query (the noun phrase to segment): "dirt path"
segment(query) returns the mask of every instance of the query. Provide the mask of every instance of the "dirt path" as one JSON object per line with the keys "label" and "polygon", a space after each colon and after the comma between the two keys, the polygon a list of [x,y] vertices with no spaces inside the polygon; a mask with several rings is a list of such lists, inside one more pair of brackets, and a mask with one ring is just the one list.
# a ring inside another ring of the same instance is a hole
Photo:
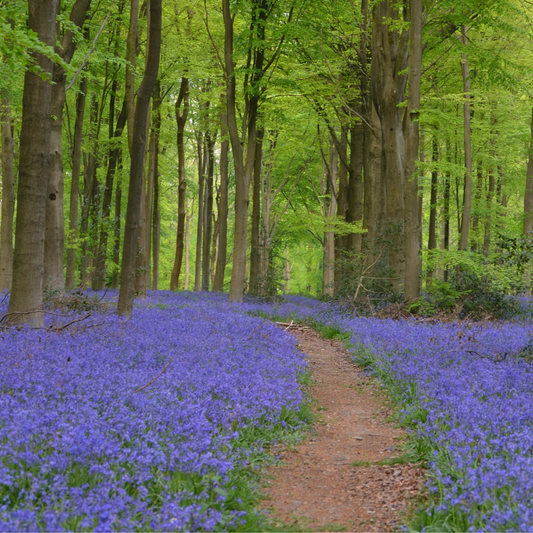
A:
{"label": "dirt path", "polygon": [[[399,521],[422,484],[423,474],[419,468],[409,464],[380,465],[375,463],[398,457],[402,452],[397,448],[405,433],[385,420],[389,414],[380,387],[354,364],[340,342],[323,339],[311,329],[292,329],[310,363],[315,383],[310,389],[310,393],[317,402],[315,409],[320,421],[316,426],[316,435],[292,450],[282,453],[282,463],[266,472],[274,478],[265,490],[268,496],[263,505],[281,526],[294,526],[305,531],[391,531],[397,529]],[[370,462],[370,466],[352,466],[355,461]]]}

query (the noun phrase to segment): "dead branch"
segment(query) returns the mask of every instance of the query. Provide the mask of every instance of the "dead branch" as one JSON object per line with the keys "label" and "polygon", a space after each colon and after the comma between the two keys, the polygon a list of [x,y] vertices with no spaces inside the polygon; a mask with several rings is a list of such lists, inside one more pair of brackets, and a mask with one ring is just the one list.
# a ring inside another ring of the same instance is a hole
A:
{"label": "dead branch", "polygon": [[71,321],[64,325],[60,327],[54,326],[50,326],[50,328],[49,329],[53,331],[58,332],[62,331],[71,325],[75,323],[80,322],[85,320],[91,316],[91,314],[89,314],[85,316]]}
{"label": "dead branch", "polygon": [[172,361],[174,357],[174,354],[169,360],[160,373],[154,378],[149,382],[143,386],[135,390],[134,393],[140,392],[141,391],[156,381],[164,372],[168,367]]}

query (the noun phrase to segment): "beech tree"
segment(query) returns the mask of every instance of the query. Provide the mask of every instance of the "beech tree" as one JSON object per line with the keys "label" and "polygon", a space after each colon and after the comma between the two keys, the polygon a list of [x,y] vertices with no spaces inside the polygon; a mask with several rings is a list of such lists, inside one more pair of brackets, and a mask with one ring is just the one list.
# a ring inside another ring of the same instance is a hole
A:
{"label": "beech tree", "polygon": [[[43,320],[42,316],[46,196],[50,154],[52,87],[50,80],[53,68],[52,60],[41,52],[33,52],[35,68],[26,72],[24,82],[23,108],[20,141],[19,177],[17,195],[17,208],[12,287],[8,311],[12,322],[23,322],[40,326]],[[53,47],[55,43],[56,25],[56,17],[59,7],[59,0],[28,0],[28,27],[37,34],[38,39],[45,45]]]}

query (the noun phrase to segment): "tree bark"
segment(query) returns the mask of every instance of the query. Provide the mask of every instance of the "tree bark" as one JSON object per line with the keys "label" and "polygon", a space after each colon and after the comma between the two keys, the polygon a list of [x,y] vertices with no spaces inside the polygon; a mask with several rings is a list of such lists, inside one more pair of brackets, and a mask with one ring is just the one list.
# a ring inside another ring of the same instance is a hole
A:
{"label": "tree bark", "polygon": [[[248,102],[247,117],[247,132],[246,155],[242,146],[237,126],[236,107],[236,88],[233,59],[233,18],[230,12],[230,0],[223,0],[223,11],[225,34],[224,40],[225,60],[225,71],[227,83],[227,105],[228,127],[232,149],[235,171],[235,217],[232,273],[230,285],[229,302],[242,302],[244,297],[244,289],[246,273],[247,227],[249,195],[249,190],[255,157],[257,110],[259,101],[259,85],[263,75],[264,49],[261,47],[255,50],[253,74],[251,78],[251,85],[255,89]],[[263,42],[268,5],[265,0],[258,0],[253,4],[255,20],[251,25],[257,25],[258,42]]]}
{"label": "tree bark", "polygon": [[220,157],[220,186],[219,191],[218,214],[219,235],[218,242],[217,258],[213,286],[213,291],[223,292],[224,286],[224,279],[227,256],[227,234],[228,212],[228,201],[229,179],[228,167],[229,141],[227,137],[227,114],[223,113],[221,119],[221,140],[222,138]]}
{"label": "tree bark", "polygon": [[[159,238],[159,187],[158,183],[159,171],[159,150],[161,119],[161,90],[159,80],[154,91],[152,113],[153,119],[150,143],[150,159],[147,202],[147,223],[148,227],[146,248],[147,246],[148,264],[147,283],[150,284],[150,278],[152,277],[151,288],[157,290],[157,285],[158,273],[152,276],[152,265],[155,272],[157,262],[157,269],[158,271],[159,253],[159,240],[156,248],[156,242]],[[152,255],[152,261],[149,260]]]}
{"label": "tree bark", "polygon": [[418,196],[419,190],[417,165],[419,154],[419,119],[421,74],[422,64],[422,41],[423,13],[422,0],[409,0],[410,10],[409,69],[408,79],[409,89],[406,119],[406,139],[404,199],[405,211],[405,262],[404,299],[408,302],[417,299],[420,293],[420,272],[421,268],[420,251],[419,202]]}
{"label": "tree bark", "polygon": [[[118,147],[109,149],[108,160],[108,165],[103,196],[102,211],[102,218],[100,226],[100,232],[98,250],[96,260],[95,270],[93,274],[92,283],[93,290],[102,290],[105,286],[107,276],[106,271],[107,250],[108,236],[110,224],[110,215],[113,189],[120,148]],[[121,112],[118,118],[116,127],[113,132],[115,93],[117,86],[114,81],[114,88],[110,100],[110,112],[109,116],[110,128],[109,136],[110,140],[116,139],[120,138],[126,124],[127,115],[126,102],[124,101]]]}
{"label": "tree bark", "polygon": [[205,157],[207,158],[206,169],[204,213],[204,228],[202,258],[202,291],[209,291],[210,272],[209,271],[211,254],[210,254],[213,229],[213,190],[214,168],[214,148],[216,135],[209,131],[205,135],[206,145],[206,150]]}
{"label": "tree bark", "polygon": [[[66,72],[61,65],[55,64],[53,68],[53,81],[51,101],[52,120],[50,146],[50,157],[46,207],[44,263],[44,290],[60,294],[64,294],[65,286],[64,259],[65,238],[64,223],[64,180],[62,142],[63,111],[66,98]],[[79,29],[83,26],[92,0],[76,0],[70,15],[70,22]],[[71,60],[76,48],[76,41],[72,32],[67,28],[60,47],[56,47],[56,51],[68,65]],[[59,38],[59,24],[57,24],[57,37]]]}
{"label": "tree bark", "polygon": [[127,122],[128,130],[128,146],[131,154],[132,150],[134,130],[135,96],[135,71],[137,51],[138,30],[139,8],[139,0],[131,0],[129,29],[128,31],[126,59],[127,62],[125,80],[125,85],[127,108],[127,114],[128,118]]}
{"label": "tree bark", "polygon": [[205,173],[205,164],[206,156],[205,145],[202,132],[199,132],[197,139],[198,165],[198,183],[199,187],[198,200],[197,240],[196,242],[195,265],[194,291],[200,291],[201,287],[202,248],[204,221],[204,210],[205,206],[204,195]]}
{"label": "tree bark", "polygon": [[[41,309],[43,301],[44,246],[46,198],[50,153],[51,117],[51,98],[52,86],[49,80],[45,80],[37,73],[27,70],[24,79],[23,108],[20,144],[19,174],[12,289],[8,313],[27,313],[11,315],[11,323],[29,323],[36,327],[42,326],[43,320]],[[59,0],[28,0],[29,15],[28,26],[43,44],[53,47],[55,43],[56,17],[59,7]],[[34,53],[33,56],[42,73],[52,75],[53,66],[51,60],[39,53]]]}
{"label": "tree bark", "polygon": [[[433,163],[433,168],[431,176],[430,212],[428,243],[428,260],[431,260],[431,252],[437,248],[437,234],[436,236],[437,209],[438,179],[438,172],[436,167],[438,163],[439,152],[438,147],[438,142],[435,130],[433,136],[433,155],[432,159]],[[434,273],[434,270],[428,266],[427,275],[427,283],[430,284]]]}
{"label": "tree bark", "polygon": [[[335,217],[337,192],[338,160],[338,154],[334,147],[333,143],[330,139],[329,161],[327,164],[323,154],[323,164],[322,195],[324,198],[324,213],[326,220],[326,226],[331,225]],[[323,295],[332,298],[335,291],[335,233],[326,227],[323,240]]]}
{"label": "tree bark", "polygon": [[121,283],[118,306],[118,315],[130,316],[132,312],[135,293],[135,268],[137,252],[137,242],[143,182],[143,170],[146,147],[148,112],[152,93],[157,82],[159,67],[161,40],[161,0],[149,0],[150,20],[148,50],[145,72],[140,86],[137,92],[137,101],[135,107],[128,200],[121,271]]}
{"label": "tree bark", "polygon": [[13,271],[13,230],[15,199],[14,176],[14,148],[13,119],[11,115],[11,96],[7,89],[2,91],[0,119],[1,123],[2,144],[1,161],[2,178],[1,227],[0,250],[0,292],[11,290]]}
{"label": "tree bark", "polygon": [[257,132],[256,147],[253,176],[252,197],[252,221],[251,242],[250,265],[250,277],[249,286],[251,294],[257,294],[259,285],[259,264],[260,260],[259,239],[261,220],[261,178],[263,150],[264,127],[261,127]]}
{"label": "tree bark", "polygon": [[[526,183],[524,199],[524,214],[523,231],[524,235],[530,234],[533,230],[533,112],[532,110],[531,131],[531,137],[529,151],[529,155],[527,167]],[[492,177],[492,181],[494,181],[494,177]]]}
{"label": "tree bark", "polygon": [[176,250],[174,264],[171,276],[170,290],[177,290],[183,261],[185,230],[186,212],[186,186],[185,163],[184,137],[189,107],[189,79],[184,77],[182,80],[180,90],[175,106],[175,112],[177,124],[178,175],[178,222],[177,227]]}
{"label": "tree bark", "polygon": [[409,48],[409,30],[400,31],[394,27],[394,21],[399,20],[400,12],[397,4],[388,1],[376,4],[373,9],[371,86],[372,98],[381,123],[381,150],[383,183],[386,187],[386,239],[388,243],[388,257],[391,270],[393,291],[400,292],[400,282],[404,280],[405,238],[405,205],[404,201],[405,161],[405,141],[403,133],[403,109],[398,106],[404,101],[407,79],[404,72],[408,66]]}
{"label": "tree bark", "polygon": [[71,290],[75,287],[76,279],[76,253],[78,226],[78,207],[80,188],[81,150],[83,131],[83,125],[85,109],[87,88],[87,79],[85,76],[80,83],[80,91],[76,100],[76,116],[72,152],[72,173],[69,209],[69,228],[67,254],[66,277],[66,289]]}
{"label": "tree bark", "polygon": [[[114,228],[113,259],[114,267],[112,278],[111,286],[114,290],[119,288],[119,274],[120,254],[121,232],[121,214],[122,192],[122,188],[120,178],[117,182],[115,196],[115,205]],[[122,170],[122,154],[120,149],[118,157],[119,163],[119,170]]]}
{"label": "tree bark", "polygon": [[[468,250],[468,244],[472,197],[472,181],[471,177],[472,171],[471,138],[471,89],[467,54],[462,54],[462,70],[464,93],[464,141],[465,163],[464,198],[463,204],[459,250],[465,251]],[[468,27],[463,25],[461,39],[464,46],[468,46]]]}

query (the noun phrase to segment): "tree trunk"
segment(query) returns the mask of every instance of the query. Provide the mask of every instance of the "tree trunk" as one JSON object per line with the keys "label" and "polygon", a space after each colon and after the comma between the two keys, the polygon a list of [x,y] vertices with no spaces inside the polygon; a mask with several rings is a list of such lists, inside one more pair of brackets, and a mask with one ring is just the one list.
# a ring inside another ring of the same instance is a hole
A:
{"label": "tree trunk", "polygon": [[148,227],[146,248],[147,247],[148,264],[147,283],[150,284],[150,279],[152,276],[151,288],[157,290],[157,282],[158,276],[152,275],[150,258],[153,257],[153,268],[158,270],[159,252],[159,241],[157,244],[157,249],[155,244],[159,237],[159,187],[158,183],[159,171],[159,150],[161,119],[161,90],[159,81],[158,80],[153,97],[153,120],[150,144],[150,161],[148,187],[149,195],[147,195],[147,223]]}
{"label": "tree trunk", "polygon": [[[389,263],[391,269],[393,290],[399,293],[400,283],[404,278],[404,260],[406,251],[404,246],[405,220],[404,186],[405,154],[405,143],[403,133],[403,109],[398,106],[404,101],[407,79],[404,73],[408,65],[409,49],[409,31],[405,30],[401,32],[395,28],[394,21],[399,21],[399,7],[391,2],[380,2],[373,7],[371,87],[372,98],[381,122],[382,163],[383,183],[386,187],[386,240],[388,241]],[[410,273],[410,279],[417,283]],[[408,217],[413,218],[409,212]]]}
{"label": "tree trunk", "polygon": [[[182,80],[179,94],[175,106],[175,112],[177,124],[178,175],[178,217],[176,247],[176,251],[173,269],[171,275],[170,290],[177,290],[180,276],[184,250],[185,225],[186,215],[186,186],[185,163],[184,138],[185,128],[187,120],[189,105],[189,79],[184,77]],[[180,109],[183,102],[183,111]]]}
{"label": "tree trunk", "polygon": [[205,156],[207,159],[207,169],[205,185],[204,218],[204,229],[202,257],[202,291],[209,291],[210,272],[209,274],[211,242],[213,229],[213,190],[214,168],[214,148],[216,135],[208,131],[205,136],[206,142],[206,151]]}
{"label": "tree trunk", "polygon": [[478,242],[480,241],[479,228],[479,210],[481,205],[481,201],[483,189],[483,174],[482,165],[481,161],[478,161],[477,168],[476,190],[475,195],[475,201],[472,219],[471,246],[472,251],[476,253],[478,252]]}
{"label": "tree trunk", "polygon": [[98,138],[95,133],[98,128],[98,124],[99,109],[95,94],[93,94],[91,101],[90,131],[91,143],[90,151],[87,158],[84,157],[84,185],[80,232],[82,237],[81,253],[80,282],[81,287],[84,289],[88,281],[89,272],[91,265],[92,255],[88,254],[90,237],[89,224],[90,213],[94,213],[94,205],[96,201],[97,191],[97,183],[96,174],[98,162],[97,156],[98,146]]}
{"label": "tree trunk", "polygon": [[[65,286],[64,259],[65,238],[64,223],[64,180],[62,142],[63,111],[66,98],[66,72],[61,65],[55,64],[53,70],[53,82],[51,100],[52,118],[50,147],[51,151],[50,156],[45,221],[44,278],[43,284],[45,290],[60,294],[64,294]],[[76,41],[72,32],[67,28],[61,45],[55,49],[65,63],[69,64],[76,49]],[[80,30],[83,25],[88,12],[91,0],[76,0],[70,15],[70,22]]]}
{"label": "tree trunk", "polygon": [[[351,223],[360,222],[363,217],[363,161],[364,139],[364,127],[362,123],[357,123],[351,127],[350,144],[350,166],[348,190],[348,209],[346,215],[346,222]],[[348,235],[347,244],[348,249],[357,254],[361,252],[361,245],[362,235],[356,233]],[[363,106],[359,108],[363,113]]]}
{"label": "tree trunk", "polygon": [[259,242],[259,238],[261,222],[261,204],[260,200],[261,194],[261,178],[263,150],[264,127],[261,127],[257,132],[256,148],[254,165],[252,195],[252,219],[251,242],[250,265],[250,272],[249,289],[252,294],[257,294],[260,281],[259,276],[259,265],[260,259]]}
{"label": "tree trunk", "polygon": [[205,146],[203,139],[203,135],[200,131],[197,138],[198,166],[198,183],[199,187],[198,200],[197,240],[196,242],[195,265],[194,291],[200,291],[201,287],[202,248],[204,221],[204,210],[205,206],[204,197],[205,171],[205,161],[206,157]]}
{"label": "tree trunk", "polygon": [[[471,177],[472,171],[471,138],[471,92],[469,71],[467,55],[462,53],[462,70],[464,93],[464,138],[465,168],[464,197],[462,214],[461,233],[460,237],[459,250],[465,251],[468,250],[468,244],[472,196],[472,181]],[[468,45],[468,26],[462,26],[462,42],[465,47]]]}
{"label": "tree trunk", "polygon": [[11,290],[13,271],[13,230],[15,199],[14,176],[14,135],[13,130],[14,126],[11,114],[11,96],[8,90],[2,90],[0,119],[1,123],[2,145],[1,159],[2,181],[1,219],[0,260],[0,292]]}
{"label": "tree trunk", "polygon": [[151,95],[157,82],[159,66],[161,42],[161,0],[150,0],[150,20],[148,50],[145,72],[140,86],[137,92],[137,101],[135,106],[133,136],[131,156],[130,178],[121,272],[121,283],[118,306],[118,315],[130,316],[132,312],[135,293],[135,268],[137,252],[137,242],[142,195],[144,158],[146,150],[147,124]]}
{"label": "tree trunk", "polygon": [[292,267],[290,261],[290,251],[288,246],[285,249],[283,267],[283,288],[284,294],[288,294],[290,291],[290,280]]}
{"label": "tree trunk", "polygon": [[184,290],[187,291],[189,286],[189,281],[190,275],[189,268],[189,261],[190,245],[191,237],[190,232],[191,222],[194,215],[194,198],[191,202],[191,213],[187,213],[185,225],[185,242],[184,253],[185,257],[184,264],[185,269]]}
{"label": "tree trunk", "polygon": [[[327,165],[323,155],[323,176],[325,172],[325,179],[322,180],[322,194],[325,199],[324,212],[326,219],[326,226],[331,226],[335,217],[337,196],[336,192],[338,169],[338,154],[334,147],[332,141],[330,141],[329,162]],[[335,290],[335,236],[333,231],[328,231],[326,227],[323,242],[323,295],[332,298]]]}
{"label": "tree trunk", "polygon": [[[527,169],[526,183],[524,199],[524,214],[523,231],[524,235],[530,234],[533,230],[533,113],[532,111],[531,132],[531,136],[529,154]],[[494,182],[493,172],[492,175],[492,181]]]}
{"label": "tree trunk", "polygon": [[213,285],[213,291],[223,292],[224,286],[224,279],[227,256],[227,244],[228,200],[229,178],[228,168],[229,140],[227,137],[227,116],[224,112],[221,118],[221,140],[222,138],[220,157],[220,183],[218,209],[218,222],[219,228],[218,249],[215,273]]}
{"label": "tree trunk", "polygon": [[[229,302],[242,302],[244,297],[244,291],[246,272],[247,233],[249,190],[255,157],[257,111],[259,100],[259,85],[263,75],[264,48],[255,49],[254,66],[251,82],[254,92],[248,102],[248,113],[246,155],[242,146],[237,126],[236,107],[236,88],[233,59],[233,19],[230,12],[230,0],[223,0],[223,12],[225,32],[224,42],[225,60],[225,71],[227,82],[227,105],[228,127],[232,149],[235,171],[235,218],[232,274],[229,295]],[[256,25],[259,43],[263,40],[268,6],[265,0],[254,2],[254,13],[257,19],[252,21],[252,26]]]}
{"label": "tree trunk", "polygon": [[[345,223],[348,210],[348,187],[349,185],[346,165],[342,162],[347,162],[347,136],[343,127],[341,134],[341,138],[339,142],[334,142],[340,159],[337,173],[338,177],[336,205],[337,205],[337,218]],[[335,282],[334,282],[336,290],[341,287],[342,282],[347,273],[346,265],[347,259],[345,255],[347,244],[347,237],[343,234],[335,234],[335,267],[334,272]]]}
{"label": "tree trunk", "polygon": [[138,30],[139,8],[139,0],[131,0],[129,29],[127,41],[125,87],[126,94],[128,136],[128,146],[131,154],[132,150],[134,130],[135,96],[135,71],[137,51]]}
{"label": "tree trunk", "polygon": [[422,41],[423,13],[422,0],[410,0],[410,22],[409,67],[408,81],[409,87],[408,101],[406,117],[406,139],[404,201],[405,209],[405,262],[404,299],[408,302],[417,299],[420,293],[420,272],[421,268],[420,253],[419,201],[418,196],[419,190],[417,165],[419,154],[419,124],[420,92],[422,61]]}
{"label": "tree trunk", "polygon": [[[119,289],[119,274],[120,254],[121,232],[121,213],[122,189],[120,179],[117,182],[115,197],[115,206],[114,229],[113,259],[114,267],[111,285],[113,289]],[[122,170],[122,154],[120,149],[118,158],[119,162],[119,170]]]}
{"label": "tree trunk", "polygon": [[87,79],[85,76],[80,83],[80,91],[78,94],[76,102],[76,116],[72,152],[72,173],[69,209],[69,231],[67,253],[66,278],[66,289],[71,290],[75,287],[76,279],[76,255],[78,224],[78,207],[80,188],[81,150],[83,131],[83,126],[87,88]]}
{"label": "tree trunk", "polygon": [[[100,226],[100,232],[98,250],[96,260],[95,270],[93,274],[92,283],[93,290],[102,290],[105,286],[107,276],[106,271],[107,249],[109,227],[111,223],[110,218],[111,206],[114,183],[120,147],[110,149],[108,157],[108,165],[103,196],[102,211],[102,218]],[[115,106],[115,94],[117,85],[115,80],[110,100],[110,111],[109,115],[110,129],[109,136],[110,140],[120,138],[126,124],[127,114],[126,102],[124,102],[121,112],[117,121],[116,129],[113,130],[113,125],[115,114],[114,110]]]}
{"label": "tree trunk", "polygon": [[[433,136],[433,155],[432,159],[433,163],[433,168],[431,176],[430,214],[428,242],[428,261],[431,261],[431,252],[437,248],[437,237],[436,233],[437,221],[437,207],[438,181],[438,173],[437,168],[439,153],[437,135],[435,130]],[[428,265],[427,276],[427,281],[428,285],[431,284],[431,280],[433,276],[434,270]]]}
{"label": "tree trunk", "polygon": [[[26,70],[24,82],[23,105],[20,145],[19,177],[17,199],[17,208],[12,288],[8,313],[24,313],[11,316],[11,323],[29,323],[36,327],[42,326],[43,320],[41,310],[43,301],[44,245],[46,198],[50,153],[51,118],[51,83],[42,79],[38,73]],[[51,47],[55,46],[56,18],[59,7],[59,0],[28,0],[29,15],[28,28],[35,33],[41,42]],[[34,61],[42,73],[48,73],[51,77],[53,68],[52,61],[39,53],[33,53]]]}

